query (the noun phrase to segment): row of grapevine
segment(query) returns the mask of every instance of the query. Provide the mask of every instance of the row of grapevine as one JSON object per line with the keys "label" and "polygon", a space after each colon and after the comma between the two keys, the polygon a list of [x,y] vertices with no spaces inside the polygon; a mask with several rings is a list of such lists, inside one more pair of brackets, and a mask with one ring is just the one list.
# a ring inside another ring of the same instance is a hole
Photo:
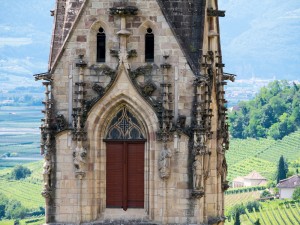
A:
{"label": "row of grapevine", "polygon": [[252,192],[247,192],[236,194],[229,195],[225,195],[225,208],[229,208],[237,204],[244,203],[251,201],[253,201],[259,198],[260,196],[260,192],[258,191],[254,191]]}
{"label": "row of grapevine", "polygon": [[240,193],[251,192],[259,190],[264,190],[267,188],[264,186],[249,186],[251,187],[246,187],[232,188],[226,191],[225,190],[225,195],[236,194]]}
{"label": "row of grapevine", "polygon": [[26,181],[12,181],[4,179],[0,179],[0,192],[2,193],[10,199],[15,199],[21,202],[21,204],[25,207],[29,209],[36,209],[44,205],[44,200],[42,196],[41,195],[42,186],[43,185],[39,184],[30,183]]}
{"label": "row of grapevine", "polygon": [[291,161],[295,159],[300,157],[300,153],[299,148],[300,150],[300,144],[299,139],[300,141],[300,131],[297,131],[293,133],[292,134],[285,137],[281,140],[279,140],[274,144],[268,148],[262,153],[258,156],[261,158],[267,160],[271,162],[276,161],[278,161],[279,157],[282,155]]}
{"label": "row of grapevine", "polygon": [[276,169],[277,164],[280,157],[282,155],[290,161],[296,160],[300,158],[300,141],[300,131],[297,131],[281,139],[276,141],[271,139],[257,139],[259,140],[248,138],[250,139],[231,139],[230,144],[230,148],[228,152],[227,150],[226,156],[228,164],[228,180],[230,181],[235,178],[239,176],[244,176],[252,172],[254,168],[261,174],[268,179],[274,179],[274,176]]}
{"label": "row of grapevine", "polygon": [[247,175],[255,169],[255,170],[268,179],[272,179],[274,177],[274,173],[276,170],[276,163],[272,163],[268,161],[253,157],[248,156],[248,158],[243,160],[238,163],[229,166],[228,175],[228,180],[231,180],[239,176],[245,176]]}
{"label": "row of grapevine", "polygon": [[[275,207],[273,206],[260,208],[259,211],[250,212],[246,209],[246,214],[240,216],[241,224],[245,225],[249,224],[253,224],[259,219],[261,225],[296,225],[300,224],[300,215],[299,206],[293,206],[290,204],[286,205],[283,205]],[[225,225],[232,225],[234,222],[231,216],[229,220],[225,222]]]}
{"label": "row of grapevine", "polygon": [[230,148],[226,155],[229,166],[230,165],[237,163],[245,159],[245,158],[252,157],[258,154],[276,142],[274,140],[266,139],[262,139],[258,140],[254,139],[244,139],[246,140],[238,139],[231,139],[230,142]]}

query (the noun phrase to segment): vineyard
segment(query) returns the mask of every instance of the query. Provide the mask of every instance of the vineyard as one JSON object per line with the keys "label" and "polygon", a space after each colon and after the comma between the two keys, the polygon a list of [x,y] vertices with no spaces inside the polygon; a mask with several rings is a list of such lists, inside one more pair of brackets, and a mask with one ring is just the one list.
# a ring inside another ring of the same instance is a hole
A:
{"label": "vineyard", "polygon": [[0,193],[2,193],[10,199],[14,199],[20,201],[23,206],[29,209],[36,209],[40,207],[44,206],[44,200],[41,195],[42,187],[42,179],[41,175],[42,171],[42,161],[31,163],[26,165],[32,172],[31,176],[23,180],[9,180],[5,177],[10,173],[11,169],[6,169],[0,170]]}
{"label": "vineyard", "polygon": [[237,204],[246,203],[246,202],[253,201],[259,198],[260,196],[260,191],[255,191],[251,192],[245,192],[237,194],[229,194],[225,195],[225,209],[227,209]]}
{"label": "vineyard", "polygon": [[[268,202],[263,204],[263,207],[259,208],[259,210],[251,213],[247,210],[246,209],[246,214],[244,214],[240,216],[241,224],[246,225],[251,225],[259,219],[260,224],[263,225],[296,225],[300,224],[300,203],[279,203],[280,201],[276,202]],[[225,225],[233,225],[234,223],[234,219],[230,216],[225,223]]]}
{"label": "vineyard", "polygon": [[[36,217],[20,220],[19,221],[20,225],[40,225],[45,223],[45,219],[43,215],[42,217]],[[2,225],[13,225],[15,220],[2,220],[0,223]]]}
{"label": "vineyard", "polygon": [[274,177],[278,161],[282,154],[288,161],[292,161],[296,160],[300,158],[300,131],[296,131],[280,140],[262,139],[257,140],[255,139],[231,139],[230,144],[230,149],[226,154],[228,165],[228,180],[230,181],[238,176],[244,176],[248,174],[255,169],[257,171],[261,174],[268,179],[273,179]]}

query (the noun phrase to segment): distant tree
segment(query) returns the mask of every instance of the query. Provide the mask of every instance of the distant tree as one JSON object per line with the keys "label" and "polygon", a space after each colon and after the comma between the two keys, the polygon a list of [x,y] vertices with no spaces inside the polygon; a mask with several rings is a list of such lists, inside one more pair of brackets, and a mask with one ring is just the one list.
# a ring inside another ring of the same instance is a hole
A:
{"label": "distant tree", "polygon": [[5,218],[5,212],[6,204],[7,206],[9,200],[8,200],[6,196],[4,196],[1,192],[0,194],[0,221],[4,216]]}
{"label": "distant tree", "polygon": [[238,212],[236,212],[235,217],[234,225],[241,225],[240,218],[240,213]]}
{"label": "distant tree", "polygon": [[230,128],[229,128],[231,136],[235,138],[239,138],[243,139],[251,137],[252,138],[261,138],[270,137],[276,140],[282,138],[300,128],[300,86],[296,84],[290,84],[286,81],[274,81],[266,87],[261,88],[260,92],[256,95],[255,99],[245,102],[240,102],[235,110],[234,110],[228,114]]}
{"label": "distant tree", "polygon": [[28,210],[23,206],[22,205],[19,201],[15,200],[10,200],[7,205],[5,211],[5,216],[9,219],[23,219],[25,216]]}
{"label": "distant tree", "polygon": [[260,202],[256,201],[251,201],[246,203],[246,207],[249,212],[258,211],[261,206]]}
{"label": "distant tree", "polygon": [[279,181],[287,178],[288,169],[288,165],[283,156],[281,156],[279,160],[277,172],[277,183],[279,183]]}
{"label": "distant tree", "polygon": [[272,196],[272,195],[269,190],[265,190],[260,194],[260,198],[264,198]]}
{"label": "distant tree", "polygon": [[292,196],[293,200],[300,200],[300,187],[297,187],[294,191]]}
{"label": "distant tree", "polygon": [[229,209],[228,214],[229,215],[235,216],[238,211],[239,215],[245,214],[246,212],[246,208],[244,204],[242,202],[241,204],[237,204],[233,206],[233,207]]}
{"label": "distant tree", "polygon": [[17,180],[19,180],[25,178],[30,175],[31,175],[31,171],[28,168],[21,165],[16,165],[18,166],[15,166],[11,173],[11,178]]}
{"label": "distant tree", "polygon": [[254,225],[261,225],[259,217],[254,223]]}

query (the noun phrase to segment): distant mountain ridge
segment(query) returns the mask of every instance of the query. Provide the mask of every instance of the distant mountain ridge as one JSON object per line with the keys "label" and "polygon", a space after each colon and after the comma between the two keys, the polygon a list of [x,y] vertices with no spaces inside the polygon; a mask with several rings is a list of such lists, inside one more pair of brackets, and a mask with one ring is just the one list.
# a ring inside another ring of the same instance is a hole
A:
{"label": "distant mountain ridge", "polygon": [[30,0],[26,1],[18,0],[12,1],[3,1],[0,10],[1,17],[0,24],[0,75],[2,82],[0,90],[5,90],[13,88],[17,86],[36,86],[32,75],[36,73],[47,71],[47,66],[52,28],[53,17],[50,16],[50,11],[54,6],[54,0]]}

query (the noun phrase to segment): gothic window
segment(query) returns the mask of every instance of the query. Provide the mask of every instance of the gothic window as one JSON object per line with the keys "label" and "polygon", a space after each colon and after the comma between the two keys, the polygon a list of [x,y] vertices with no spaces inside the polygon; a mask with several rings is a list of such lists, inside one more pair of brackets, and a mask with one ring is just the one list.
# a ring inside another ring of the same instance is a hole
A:
{"label": "gothic window", "polygon": [[148,62],[153,62],[154,60],[154,33],[153,35],[152,30],[153,29],[149,28],[148,27],[147,32],[145,36],[145,61]]}
{"label": "gothic window", "polygon": [[100,27],[97,34],[97,62],[105,62],[106,43],[106,37],[104,29],[101,27]]}
{"label": "gothic window", "polygon": [[139,125],[139,123],[135,117],[125,108],[127,107],[123,107],[116,115],[112,120],[110,125],[108,131],[106,139],[117,140],[128,140],[126,139],[133,140],[144,139],[144,136]]}

